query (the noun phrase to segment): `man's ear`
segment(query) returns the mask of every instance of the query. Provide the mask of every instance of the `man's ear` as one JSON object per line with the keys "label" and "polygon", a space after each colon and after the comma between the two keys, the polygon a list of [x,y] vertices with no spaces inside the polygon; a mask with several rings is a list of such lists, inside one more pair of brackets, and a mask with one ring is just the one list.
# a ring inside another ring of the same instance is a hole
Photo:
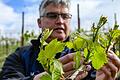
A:
{"label": "man's ear", "polygon": [[40,29],[41,27],[41,19],[39,18],[38,17],[37,22]]}

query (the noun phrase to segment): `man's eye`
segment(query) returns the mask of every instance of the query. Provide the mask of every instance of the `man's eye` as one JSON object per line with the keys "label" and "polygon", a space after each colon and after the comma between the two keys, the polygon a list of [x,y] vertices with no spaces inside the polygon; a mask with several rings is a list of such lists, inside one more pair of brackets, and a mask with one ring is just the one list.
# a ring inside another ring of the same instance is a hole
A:
{"label": "man's eye", "polygon": [[64,15],[61,15],[63,19],[68,19],[70,17],[66,14],[62,14]]}
{"label": "man's eye", "polygon": [[57,18],[57,14],[47,14],[46,18],[47,17],[52,19],[56,19]]}
{"label": "man's eye", "polygon": [[65,20],[69,19],[73,16],[71,14],[65,13],[60,14],[56,13],[54,13],[50,12],[52,13],[48,13],[44,16],[50,19],[56,19],[60,16]]}
{"label": "man's eye", "polygon": [[64,19],[68,19],[72,17],[72,15],[70,14],[61,14],[62,18]]}

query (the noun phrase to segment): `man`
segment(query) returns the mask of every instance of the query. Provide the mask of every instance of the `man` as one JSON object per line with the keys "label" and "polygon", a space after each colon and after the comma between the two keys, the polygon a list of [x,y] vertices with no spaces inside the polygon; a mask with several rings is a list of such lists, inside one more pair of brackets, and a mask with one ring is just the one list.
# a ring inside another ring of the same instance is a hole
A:
{"label": "man", "polygon": [[[39,52],[39,46],[40,44],[39,39],[40,41],[39,37],[38,40],[32,40],[32,45],[27,47],[18,48],[15,53],[11,54],[8,58],[7,57],[5,63],[2,69],[1,76],[1,80],[39,80],[39,79],[42,75],[44,71],[44,70],[41,64],[36,60]],[[38,20],[38,26],[43,29],[41,30],[47,29],[45,28],[53,29],[53,31],[49,38],[46,41],[49,43],[51,40],[56,38],[61,41],[66,41],[69,39],[70,29],[70,21],[72,16],[69,12],[70,8],[70,4],[69,0],[42,0],[39,10],[40,14],[40,18]],[[111,51],[110,50],[108,54],[109,62],[104,67],[97,71],[96,72],[96,80],[115,80],[117,72],[119,71],[120,67],[120,61],[118,57]],[[64,75],[65,77],[73,73],[74,71],[73,65],[75,64],[73,61],[74,53],[71,52],[73,51],[66,48],[65,49],[62,53],[61,51],[61,55],[56,55],[57,59],[58,57],[59,59],[63,65],[63,69],[65,73]],[[95,77],[91,78],[91,72],[89,75],[89,72],[80,72],[77,76],[75,80],[82,80],[80,79],[89,80],[94,80]],[[69,54],[70,53],[72,54]]]}

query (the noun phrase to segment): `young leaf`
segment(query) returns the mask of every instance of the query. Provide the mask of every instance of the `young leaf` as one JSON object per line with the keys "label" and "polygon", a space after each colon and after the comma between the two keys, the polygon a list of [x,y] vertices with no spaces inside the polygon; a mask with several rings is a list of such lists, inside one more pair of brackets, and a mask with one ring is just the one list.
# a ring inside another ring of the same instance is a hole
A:
{"label": "young leaf", "polygon": [[80,61],[82,57],[80,51],[77,51],[75,54],[74,58],[75,64],[75,69],[78,69],[80,66]]}
{"label": "young leaf", "polygon": [[42,44],[44,44],[45,40],[50,36],[53,30],[45,29],[42,34],[41,43]]}
{"label": "young leaf", "polygon": [[79,50],[84,47],[85,43],[85,39],[84,41],[83,39],[79,37],[75,39],[73,43],[73,44],[75,47],[76,52],[78,50]]}
{"label": "young leaf", "polygon": [[92,57],[93,55],[94,54],[90,53],[89,57],[88,56],[88,49],[86,47],[84,50],[84,56],[86,60],[87,57],[89,58]]}
{"label": "young leaf", "polygon": [[52,78],[50,74],[46,73],[47,74],[43,74],[40,78],[40,80],[52,80]]}
{"label": "young leaf", "polygon": [[47,58],[45,54],[45,51],[42,49],[38,55],[38,56],[37,60],[40,61],[38,62],[42,64],[44,68],[47,68]]}
{"label": "young leaf", "polygon": [[52,61],[54,62],[53,66],[54,66],[52,73],[52,80],[60,80],[61,76],[65,73],[63,72],[62,63],[61,65],[60,61],[56,60]]}
{"label": "young leaf", "polygon": [[98,42],[103,48],[107,48],[107,47],[109,44],[109,39],[107,34],[109,33],[105,34],[107,35],[103,34],[98,35]]}
{"label": "young leaf", "polygon": [[43,39],[46,40],[51,34],[53,30],[45,29],[45,31],[43,31]]}
{"label": "young leaf", "polygon": [[107,21],[107,17],[103,16],[101,16],[97,26],[97,28],[101,28]]}
{"label": "young leaf", "polygon": [[120,35],[120,30],[113,30],[112,32],[112,36],[113,40],[119,37]]}
{"label": "young leaf", "polygon": [[56,40],[58,39],[55,39],[51,41],[45,48],[45,54],[47,58],[54,58],[54,57],[58,52],[62,52],[64,49],[64,43],[59,42],[59,41]]}
{"label": "young leaf", "polygon": [[99,69],[106,63],[107,63],[107,57],[105,49],[100,46],[101,45],[96,44],[95,45],[92,52],[93,54],[92,59],[91,57],[92,61],[92,64],[94,68],[98,70]]}
{"label": "young leaf", "polygon": [[58,52],[62,52],[64,49],[64,43],[60,42],[61,41],[57,41],[57,39],[52,40],[49,44],[48,43],[45,47],[45,50],[41,49],[40,53],[39,54],[37,59],[50,74],[53,66],[52,64],[54,64],[53,60],[55,56]]}
{"label": "young leaf", "polygon": [[74,48],[73,42],[66,42],[66,44],[65,45],[70,49]]}

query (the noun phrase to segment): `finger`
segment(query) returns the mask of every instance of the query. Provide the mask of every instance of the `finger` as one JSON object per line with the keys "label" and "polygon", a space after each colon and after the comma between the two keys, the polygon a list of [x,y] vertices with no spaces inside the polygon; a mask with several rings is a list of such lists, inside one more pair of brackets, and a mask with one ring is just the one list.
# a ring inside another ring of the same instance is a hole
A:
{"label": "finger", "polygon": [[108,66],[110,69],[112,78],[113,77],[115,77],[118,71],[118,69],[112,62],[108,62]]}
{"label": "finger", "polygon": [[69,53],[71,54],[68,54],[60,58],[59,59],[62,64],[65,64],[71,61],[73,61],[74,55],[76,54],[72,53]]}
{"label": "finger", "polygon": [[96,79],[94,80],[115,80],[110,76],[106,75],[106,73],[105,73],[100,69],[101,70],[97,71],[96,75]]}
{"label": "finger", "polygon": [[108,56],[109,59],[119,68],[120,68],[120,60],[117,56],[113,51],[109,51]]}
{"label": "finger", "polygon": [[102,75],[103,73],[103,71],[102,70],[98,70],[96,73],[96,76]]}
{"label": "finger", "polygon": [[101,71],[97,71],[96,78],[95,80],[107,80],[103,71],[99,70]]}
{"label": "finger", "polygon": [[69,77],[76,71],[74,70],[70,70],[72,71],[65,72],[64,77]]}
{"label": "finger", "polygon": [[88,75],[88,72],[86,71],[84,72],[83,70],[81,73],[80,71],[75,79],[76,80],[80,80],[84,78]]}
{"label": "finger", "polygon": [[74,69],[74,66],[75,62],[71,61],[73,62],[70,62],[66,64],[63,65],[63,71],[66,72]]}
{"label": "finger", "polygon": [[90,71],[92,68],[90,65],[86,65],[86,71]]}
{"label": "finger", "polygon": [[97,71],[96,78],[95,80],[113,80],[112,77],[108,77],[102,70],[98,70],[100,71]]}
{"label": "finger", "polygon": [[111,75],[110,69],[106,66],[105,66],[101,69],[104,73],[104,77],[103,80],[114,80]]}
{"label": "finger", "polygon": [[106,66],[104,66],[100,69],[105,73],[106,76],[110,77],[111,75],[110,69]]}
{"label": "finger", "polygon": [[47,72],[43,72],[41,73],[40,73],[34,76],[33,80],[40,80],[42,76],[47,75],[49,74]]}

